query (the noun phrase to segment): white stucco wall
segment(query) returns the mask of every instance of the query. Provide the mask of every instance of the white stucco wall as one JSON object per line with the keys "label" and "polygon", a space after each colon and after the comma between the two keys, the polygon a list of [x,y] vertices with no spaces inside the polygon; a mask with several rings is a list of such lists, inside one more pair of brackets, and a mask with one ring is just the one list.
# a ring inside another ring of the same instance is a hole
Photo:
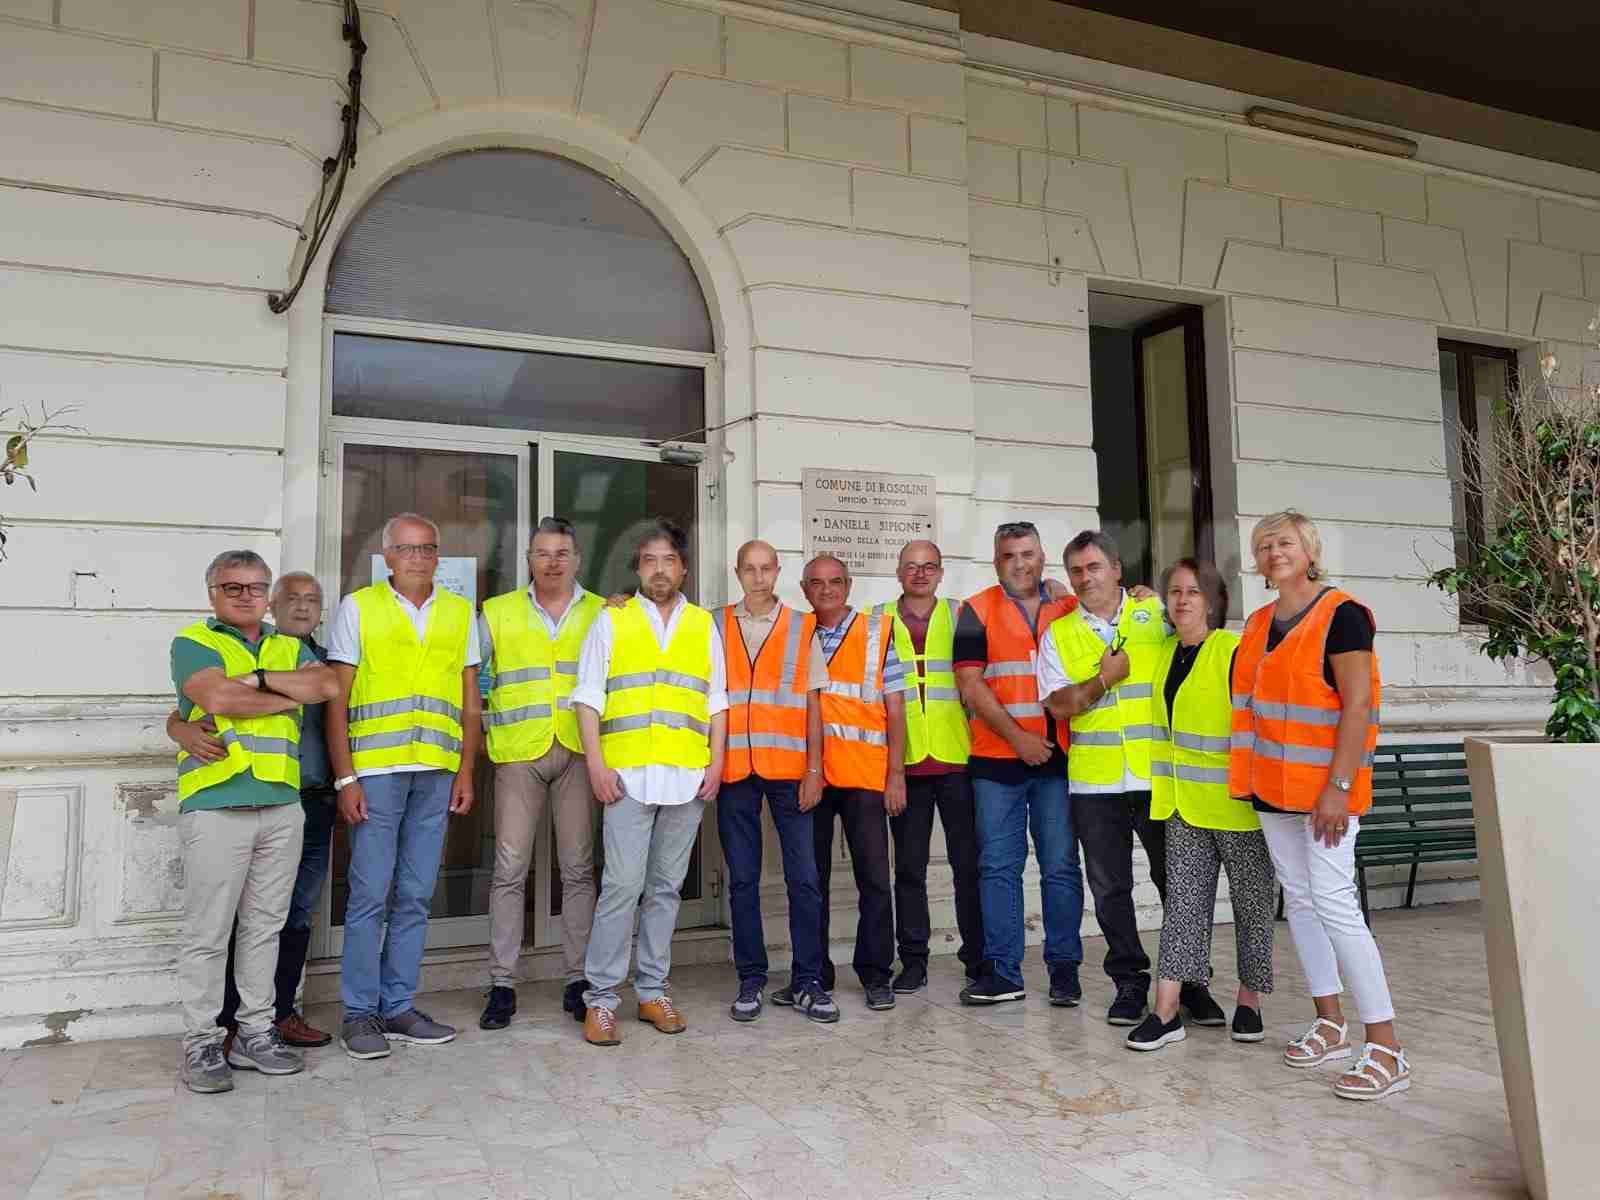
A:
{"label": "white stucco wall", "polygon": [[[725,522],[729,547],[758,529],[782,550],[793,600],[801,552],[799,473],[807,465],[935,473],[949,592],[966,594],[988,583],[989,530],[1001,518],[1035,519],[1053,548],[1097,519],[1085,298],[1091,284],[1148,289],[1206,305],[1219,516],[1225,548],[1260,514],[1292,503],[1321,519],[1335,571],[1378,610],[1390,724],[1444,729],[1540,723],[1538,680],[1478,658],[1447,604],[1417,581],[1450,540],[1435,343],[1442,331],[1474,341],[1578,343],[1600,291],[1600,205],[1600,177],[1425,142],[1425,162],[1384,161],[1248,129],[1236,119],[1247,98],[978,39],[962,40],[950,15],[882,0],[833,7],[834,23],[735,0],[387,0],[368,9],[362,157],[345,215],[391,170],[448,149],[505,142],[561,150],[625,178],[683,240],[720,317],[724,419],[754,414],[727,434]],[[0,405],[77,406],[72,432],[37,443],[40,490],[0,496],[14,532],[0,590],[0,1045],[73,1024],[105,1031],[165,1020],[181,875],[161,718],[171,702],[166,650],[174,631],[200,611],[202,566],[223,545],[249,545],[286,570],[316,556],[322,374],[316,288],[284,319],[268,312],[265,293],[285,286],[323,158],[335,144],[347,62],[336,6],[304,0],[5,1],[0,27]],[[892,580],[861,580],[858,602],[889,598]],[[1517,180],[1570,180],[1571,196]]]}

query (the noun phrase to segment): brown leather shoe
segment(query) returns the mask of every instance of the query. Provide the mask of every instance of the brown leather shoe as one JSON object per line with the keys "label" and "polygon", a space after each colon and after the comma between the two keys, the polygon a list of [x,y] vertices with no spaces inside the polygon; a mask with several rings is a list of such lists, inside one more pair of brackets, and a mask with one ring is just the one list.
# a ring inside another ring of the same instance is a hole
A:
{"label": "brown leather shoe", "polygon": [[584,1038],[590,1044],[600,1046],[614,1046],[620,1043],[620,1031],[613,1011],[599,1006],[589,1006],[584,1021]]}
{"label": "brown leather shoe", "polygon": [[274,1023],[285,1043],[292,1047],[312,1048],[325,1046],[332,1042],[332,1035],[310,1025],[297,1011],[296,1012]]}
{"label": "brown leather shoe", "polygon": [[686,1023],[674,1006],[670,998],[663,996],[654,1000],[640,1003],[638,1009],[638,1020],[652,1024],[660,1032],[668,1034],[677,1034],[686,1030]]}

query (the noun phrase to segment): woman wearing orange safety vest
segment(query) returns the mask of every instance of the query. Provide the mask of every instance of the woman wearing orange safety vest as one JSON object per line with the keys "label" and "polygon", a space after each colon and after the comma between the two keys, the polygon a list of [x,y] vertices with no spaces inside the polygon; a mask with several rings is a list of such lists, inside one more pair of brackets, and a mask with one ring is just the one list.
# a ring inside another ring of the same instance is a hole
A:
{"label": "woman wearing orange safety vest", "polygon": [[1409,1062],[1395,1035],[1392,1003],[1379,951],[1359,909],[1353,858],[1360,817],[1372,805],[1372,759],[1377,740],[1381,684],[1373,644],[1375,622],[1370,610],[1342,591],[1325,585],[1321,539],[1312,521],[1291,510],[1258,521],[1250,540],[1257,568],[1278,597],[1248,619],[1234,660],[1230,793],[1254,801],[1284,895],[1290,930],[1314,1000],[1317,1016],[1305,1035],[1288,1045],[1283,1058],[1290,1067],[1307,1068],[1354,1055],[1341,1005],[1341,972],[1349,981],[1365,1031],[1365,1046],[1355,1066],[1335,1082],[1336,1095],[1355,1100],[1374,1100],[1410,1087]]}

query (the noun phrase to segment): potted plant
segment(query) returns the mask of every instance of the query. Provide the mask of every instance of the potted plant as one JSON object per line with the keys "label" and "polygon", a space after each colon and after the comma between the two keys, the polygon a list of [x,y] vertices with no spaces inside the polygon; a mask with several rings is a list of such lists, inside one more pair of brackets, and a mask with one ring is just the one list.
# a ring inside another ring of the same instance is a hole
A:
{"label": "potted plant", "polygon": [[[1494,659],[1529,658],[1545,662],[1553,673],[1554,693],[1544,739],[1468,738],[1467,753],[1477,831],[1488,965],[1503,1078],[1525,1182],[1538,1200],[1592,1194],[1600,1177],[1600,1109],[1591,1102],[1592,1068],[1600,1059],[1600,1025],[1593,1019],[1600,983],[1600,729],[1600,381],[1586,363],[1564,374],[1554,351],[1545,351],[1530,378],[1515,382],[1495,415],[1489,443],[1463,437],[1464,472],[1484,510],[1486,534],[1472,561],[1434,572],[1429,582],[1455,596],[1482,626],[1482,652]],[[1599,313],[1587,329],[1600,338]]]}

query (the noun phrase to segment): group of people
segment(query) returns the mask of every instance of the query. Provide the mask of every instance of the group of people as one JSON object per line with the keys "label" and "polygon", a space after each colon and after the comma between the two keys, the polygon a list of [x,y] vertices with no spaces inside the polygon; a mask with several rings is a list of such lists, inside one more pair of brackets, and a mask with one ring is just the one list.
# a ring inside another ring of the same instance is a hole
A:
{"label": "group of people", "polygon": [[[630,961],[638,1019],[669,1035],[687,1028],[667,986],[681,890],[706,804],[714,802],[730,883],[736,1022],[758,1021],[769,1001],[822,1024],[840,1020],[828,903],[836,817],[849,849],[859,903],[852,965],[871,1011],[927,987],[930,928],[927,874],[935,813],[944,828],[969,1006],[1024,1000],[1024,878],[1030,835],[1038,864],[1050,1004],[1081,1003],[1083,858],[1116,994],[1106,1015],[1133,1050],[1154,1051],[1230,1018],[1209,993],[1211,934],[1220,870],[1227,869],[1236,930],[1239,987],[1230,1026],[1235,1041],[1263,1041],[1261,996],[1272,991],[1273,906],[1278,885],[1316,1011],[1311,1027],[1282,1052],[1295,1069],[1357,1056],[1340,1003],[1347,977],[1366,1033],[1358,1059],[1333,1085],[1338,1096],[1370,1101],[1410,1087],[1381,960],[1356,898],[1353,853],[1360,815],[1370,806],[1380,687],[1371,611],[1325,582],[1319,535],[1308,518],[1286,511],[1257,524],[1250,551],[1276,598],[1229,632],[1227,589],[1213,564],[1184,557],[1163,571],[1159,592],[1125,587],[1117,544],[1098,530],[1073,537],[1062,556],[1071,590],[1045,578],[1045,551],[1032,523],[1003,523],[994,534],[996,584],[963,601],[941,596],[942,553],[928,540],[902,547],[897,601],[854,609],[848,566],[825,554],[804,565],[805,613],[778,600],[779,554],[759,539],[738,549],[739,600],[713,613],[687,601],[688,537],[664,518],[637,537],[634,594],[605,598],[583,589],[575,529],[559,517],[541,519],[528,546],[529,587],[471,604],[435,583],[440,532],[417,513],[391,518],[381,536],[389,576],[342,599],[325,648],[313,638],[323,601],[311,575],[279,578],[251,551],[219,554],[206,573],[213,617],[183,630],[171,647],[187,908],[180,968],[186,1023],[182,1078],[193,1091],[228,1091],[233,1068],[283,1074],[302,1069],[301,1049],[331,1042],[294,1007],[336,817],[351,828],[339,1039],[352,1058],[383,1058],[391,1041],[437,1044],[457,1035],[414,1005],[429,910],[449,815],[469,812],[481,738],[495,769],[488,995],[479,1026],[501,1030],[515,1016],[528,867],[549,804],[562,883],[563,1002],[593,1046],[614,1046]],[[765,804],[781,850],[793,963],[787,985],[770,991],[760,895]],[[1133,899],[1136,836],[1164,908],[1154,995]],[[594,864],[597,807],[605,855],[597,893]]]}

